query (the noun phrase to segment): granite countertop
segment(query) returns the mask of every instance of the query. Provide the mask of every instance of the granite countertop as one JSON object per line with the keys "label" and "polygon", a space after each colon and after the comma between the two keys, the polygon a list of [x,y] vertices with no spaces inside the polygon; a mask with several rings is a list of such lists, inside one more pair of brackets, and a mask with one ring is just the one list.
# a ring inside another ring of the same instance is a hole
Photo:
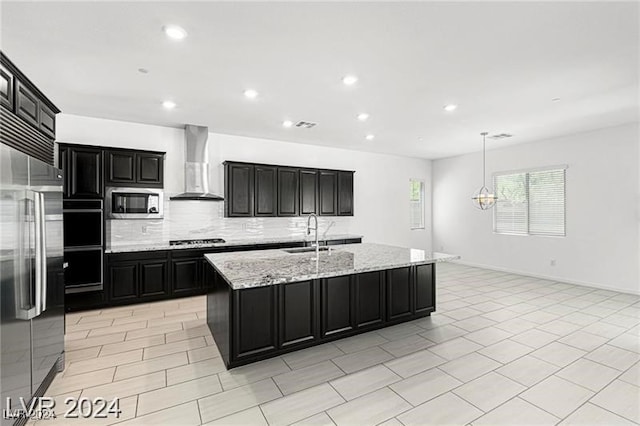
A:
{"label": "granite countertop", "polygon": [[[252,245],[261,244],[283,243],[304,242],[312,242],[316,240],[313,236],[305,237],[256,237],[228,239],[223,243],[171,246],[168,241],[139,243],[107,247],[105,253],[118,253],[144,251],[176,250],[206,248]],[[363,238],[362,235],[352,234],[337,234],[333,235],[319,236],[319,241]]]}
{"label": "granite countertop", "polygon": [[422,250],[377,244],[364,243],[335,246],[329,251],[321,251],[317,258],[315,252],[289,253],[282,249],[255,251],[205,254],[205,258],[226,280],[234,290],[262,286],[358,273],[455,260],[460,258],[459,256],[440,253],[430,253]]}

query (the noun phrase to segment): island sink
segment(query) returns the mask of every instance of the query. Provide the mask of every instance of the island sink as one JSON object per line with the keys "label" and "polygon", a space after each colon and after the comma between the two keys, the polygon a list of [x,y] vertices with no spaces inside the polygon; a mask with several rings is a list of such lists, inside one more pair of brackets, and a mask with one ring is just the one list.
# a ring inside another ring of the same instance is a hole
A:
{"label": "island sink", "polygon": [[[284,249],[285,252],[293,254],[300,253],[316,252],[316,247],[301,247],[299,248]],[[330,251],[332,247],[328,246],[320,246],[319,248],[318,246],[318,251]]]}
{"label": "island sink", "polygon": [[[436,263],[457,259],[458,256],[427,253],[421,250],[375,244],[347,244],[333,247],[331,254],[325,252],[318,256],[313,255],[314,262],[303,261],[315,247],[293,250],[270,250],[206,254],[207,322],[225,365],[228,369],[319,344],[430,315],[436,308]],[[305,253],[305,256],[291,256],[292,253]]]}

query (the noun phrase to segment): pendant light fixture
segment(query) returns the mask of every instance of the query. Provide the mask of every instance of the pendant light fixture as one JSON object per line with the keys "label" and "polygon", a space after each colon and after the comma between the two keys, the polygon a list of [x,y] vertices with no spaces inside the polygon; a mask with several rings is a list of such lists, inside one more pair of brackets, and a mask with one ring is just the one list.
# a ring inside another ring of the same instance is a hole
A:
{"label": "pendant light fixture", "polygon": [[482,132],[481,135],[483,138],[483,169],[482,173],[483,183],[482,187],[476,192],[472,198],[474,206],[479,209],[483,210],[487,210],[491,208],[496,204],[497,198],[492,189],[491,191],[485,186],[486,172],[486,137],[489,132]]}

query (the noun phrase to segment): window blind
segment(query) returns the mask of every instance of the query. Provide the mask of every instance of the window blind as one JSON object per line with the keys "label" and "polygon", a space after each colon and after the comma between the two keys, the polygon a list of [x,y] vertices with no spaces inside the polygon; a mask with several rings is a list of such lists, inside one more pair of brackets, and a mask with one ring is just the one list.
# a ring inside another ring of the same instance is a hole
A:
{"label": "window blind", "polygon": [[425,227],[424,222],[424,182],[417,180],[410,180],[410,195],[409,199],[410,205],[410,229],[422,229]]}
{"label": "window blind", "polygon": [[529,235],[565,236],[565,168],[524,171],[507,174],[498,174],[494,176],[494,185],[498,199],[496,203],[494,214],[494,231],[498,233]]}

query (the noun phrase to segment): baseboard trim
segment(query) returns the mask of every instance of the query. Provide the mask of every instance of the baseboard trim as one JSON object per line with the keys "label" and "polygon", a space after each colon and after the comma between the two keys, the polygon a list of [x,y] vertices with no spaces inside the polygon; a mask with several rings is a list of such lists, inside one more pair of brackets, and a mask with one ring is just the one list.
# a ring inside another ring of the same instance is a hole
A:
{"label": "baseboard trim", "polygon": [[556,277],[516,270],[514,269],[465,261],[461,260],[457,260],[450,262],[466,266],[475,267],[497,271],[511,273],[519,275],[559,282],[599,289],[613,291],[620,293],[636,295],[640,295],[640,289],[635,291],[631,290],[621,290],[621,289],[596,283],[582,281]]}

